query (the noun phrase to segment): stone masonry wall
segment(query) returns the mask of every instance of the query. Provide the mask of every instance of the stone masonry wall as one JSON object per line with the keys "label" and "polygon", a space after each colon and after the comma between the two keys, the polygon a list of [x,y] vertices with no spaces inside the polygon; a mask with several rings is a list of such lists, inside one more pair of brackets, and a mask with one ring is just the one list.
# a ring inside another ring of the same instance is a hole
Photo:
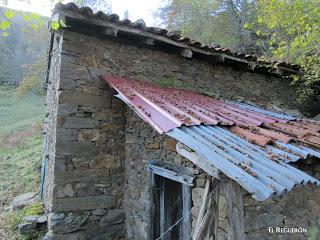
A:
{"label": "stone masonry wall", "polygon": [[[320,227],[320,205],[319,207],[320,189],[318,186],[311,185],[301,186],[302,185],[296,187],[289,192],[279,197],[274,197],[265,201],[261,202],[256,201],[248,195],[245,195],[244,200],[245,224],[246,240],[253,240],[257,239],[262,240],[291,240],[314,239],[320,239],[320,234],[318,231]],[[309,165],[300,163],[298,167],[318,179],[320,179],[320,164]],[[307,232],[298,233],[296,232],[293,233],[279,232],[281,227],[285,229],[281,231],[290,231],[287,229],[295,228],[299,231],[306,230]],[[274,233],[269,233],[269,227],[272,227],[273,232]]]}
{"label": "stone masonry wall", "polygon": [[139,80],[188,88],[213,96],[257,102],[267,107],[294,109],[299,107],[295,102],[296,94],[295,89],[289,85],[287,80],[249,72],[237,71],[230,67],[218,65],[215,66],[205,61],[194,59],[189,60],[177,55],[140,47],[124,42],[98,38],[64,30],[62,39],[57,39],[51,58],[52,63],[50,72],[47,101],[48,105],[47,141],[46,206],[51,213],[49,219],[49,239],[107,239],[120,238],[125,235],[125,222],[127,226],[127,235],[129,239],[146,239],[148,208],[148,180],[146,169],[146,159],[160,159],[195,168],[197,175],[195,187],[192,191],[193,203],[193,216],[197,215],[206,175],[189,161],[185,160],[175,152],[175,141],[165,136],[160,136],[134,114],[125,108],[121,101],[112,96],[114,92],[98,77],[102,74],[121,76]]}
{"label": "stone masonry wall", "polygon": [[127,77],[133,79],[179,87],[187,88],[207,94],[211,96],[250,102],[256,103],[266,107],[287,110],[292,110],[300,108],[300,110],[306,112],[306,108],[302,108],[296,101],[297,96],[296,89],[291,85],[289,80],[251,72],[247,72],[240,69],[236,70],[225,65],[214,65],[204,60],[202,61],[196,58],[188,59],[176,54],[150,49],[135,45],[133,43],[119,39],[115,41],[108,39],[103,39],[78,33],[66,32],[64,34],[70,36],[74,41],[65,42],[64,45],[74,52],[80,54],[79,63],[88,67],[88,70],[96,71],[98,68],[101,73],[112,75]]}
{"label": "stone masonry wall", "polygon": [[45,168],[45,183],[44,194],[45,204],[46,208],[50,211],[52,207],[53,181],[54,175],[55,153],[55,149],[56,135],[55,137],[56,127],[57,109],[58,105],[57,94],[58,84],[60,76],[60,62],[61,54],[62,38],[56,33],[53,38],[52,48],[51,55],[51,64],[50,68],[48,81],[46,86],[47,90],[46,103],[45,101],[46,109],[46,114],[44,124],[45,139],[44,140],[44,154],[46,165],[42,167]]}
{"label": "stone masonry wall", "polygon": [[[52,122],[47,128],[49,156],[47,167],[46,194],[45,200],[49,216],[49,232],[45,238],[50,239],[118,239],[124,236],[125,231],[124,227],[123,194],[123,174],[125,153],[124,148],[124,129],[125,125],[124,106],[121,101],[113,97],[114,92],[100,80],[98,69],[88,67],[88,63],[82,59],[88,55],[74,51],[68,44],[77,40],[66,33],[60,40],[59,48],[55,48],[52,57],[53,64],[50,71],[48,94],[49,104],[48,117]],[[61,61],[61,69],[58,68]]]}
{"label": "stone masonry wall", "polygon": [[149,225],[148,225],[150,213],[150,177],[147,168],[147,160],[159,160],[173,163],[177,165],[193,168],[195,172],[195,184],[192,190],[192,200],[193,204],[192,211],[192,225],[194,229],[196,222],[196,217],[198,214],[202,199],[202,194],[204,190],[207,174],[203,171],[195,166],[192,162],[178,154],[176,151],[176,140],[165,135],[161,135],[151,128],[151,126],[143,121],[134,111],[128,108],[126,112],[126,151],[125,174],[125,191],[124,204],[126,215],[126,222],[128,239],[140,239],[138,240],[148,239]]}
{"label": "stone masonry wall", "polygon": [[[147,168],[147,161],[154,159],[170,162],[180,166],[186,166],[194,169],[195,173],[195,184],[192,190],[192,230],[194,230],[195,225],[201,204],[204,190],[205,182],[208,176],[205,172],[195,166],[192,162],[178,154],[175,148],[176,140],[164,135],[160,135],[146,123],[131,109],[127,109],[126,114],[126,150],[125,173],[125,191],[124,206],[126,214],[126,220],[128,239],[147,239],[149,228],[148,224],[149,219],[150,199],[150,178]],[[307,235],[316,232],[320,225],[320,209],[318,201],[320,194],[320,188],[313,185],[298,186],[282,196],[278,197],[274,197],[262,202],[257,201],[243,189],[245,224],[245,240],[296,240],[307,239]],[[218,232],[217,240],[227,240],[229,224],[228,221],[228,211],[222,185],[220,185],[219,209]],[[269,233],[268,230],[271,226],[276,232],[276,227],[283,228],[290,228],[294,227],[298,229],[301,227],[307,229],[307,233],[302,234],[296,233],[291,234],[285,233]],[[312,166],[306,165],[301,169],[320,180],[320,163]]]}

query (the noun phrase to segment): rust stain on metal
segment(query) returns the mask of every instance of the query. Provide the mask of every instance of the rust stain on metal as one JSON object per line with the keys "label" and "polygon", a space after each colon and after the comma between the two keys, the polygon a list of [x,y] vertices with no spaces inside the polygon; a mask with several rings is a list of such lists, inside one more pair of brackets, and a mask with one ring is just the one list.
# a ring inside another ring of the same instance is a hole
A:
{"label": "rust stain on metal", "polygon": [[218,99],[214,99],[200,94],[190,90],[167,87],[162,87],[149,83],[111,76],[103,76],[102,78],[121,95],[124,101],[136,111],[143,119],[149,123],[160,133],[167,132],[183,125],[187,126],[202,125],[218,125],[230,127],[232,132],[251,142],[261,146],[265,146],[280,141],[286,144],[293,141],[309,145],[316,148],[320,148],[320,124],[312,121],[291,119],[281,117],[281,114],[274,113],[252,107],[244,107],[239,104]]}

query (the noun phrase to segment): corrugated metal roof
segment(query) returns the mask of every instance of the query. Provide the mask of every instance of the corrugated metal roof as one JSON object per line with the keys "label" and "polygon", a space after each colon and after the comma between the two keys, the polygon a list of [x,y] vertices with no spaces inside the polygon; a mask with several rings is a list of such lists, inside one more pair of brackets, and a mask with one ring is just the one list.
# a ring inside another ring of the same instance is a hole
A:
{"label": "corrugated metal roof", "polygon": [[292,141],[305,144],[320,149],[320,124],[305,120],[298,120],[294,117],[279,113],[268,111],[254,106],[227,101],[214,99],[189,90],[178,89],[158,86],[153,84],[116,77],[110,76],[103,76],[103,79],[117,91],[123,100],[133,108],[144,120],[148,122],[160,133],[166,132],[183,125],[188,126],[201,125],[199,124],[232,126],[231,131],[255,144],[262,146],[279,141],[286,143],[292,142]]}
{"label": "corrugated metal roof", "polygon": [[270,61],[259,59],[254,55],[247,54],[231,51],[230,49],[221,47],[220,45],[210,45],[204,44],[198,41],[182,36],[180,31],[169,31],[165,29],[157,27],[147,27],[143,21],[132,22],[127,19],[120,20],[120,17],[116,14],[106,14],[100,11],[93,14],[93,10],[88,7],[82,7],[80,8],[75,4],[71,2],[66,4],[60,3],[57,3],[53,12],[61,11],[65,11],[74,13],[78,14],[84,18],[86,18],[103,21],[109,23],[120,26],[124,26],[133,29],[142,33],[148,33],[153,34],[156,36],[160,36],[177,43],[182,43],[200,50],[204,50],[208,52],[218,53],[223,56],[234,58],[234,59],[245,60],[249,62],[254,62],[258,67],[266,67],[270,69],[275,68],[285,68],[289,70],[296,71],[300,71],[300,66],[296,64],[291,63],[282,61],[280,62],[274,61]]}
{"label": "corrugated metal roof", "polygon": [[300,147],[290,144],[276,143],[280,145],[271,146],[269,145],[265,148],[250,143],[232,133],[226,129],[216,126],[193,126],[189,127],[181,126],[183,127],[173,129],[165,134],[169,135],[193,150],[200,156],[229,177],[237,182],[249,192],[252,193],[253,197],[260,201],[264,200],[275,194],[280,195],[286,191],[290,191],[295,185],[310,183],[320,185],[320,182],[302,171],[291,166],[287,162],[296,161],[301,158],[305,158],[314,150]]}
{"label": "corrugated metal roof", "polygon": [[158,86],[148,83],[110,76],[103,76],[103,79],[115,89],[121,95],[123,100],[125,101],[137,111],[143,119],[147,121],[161,133],[166,132],[176,127],[183,125],[189,126],[202,124],[209,125],[215,125],[219,124],[224,125],[255,126],[259,126],[264,123],[287,123],[286,119],[277,118],[247,109],[243,109],[222,100],[216,100],[189,90],[178,89]]}
{"label": "corrugated metal roof", "polygon": [[229,103],[237,106],[244,109],[250,110],[264,114],[273,117],[288,120],[296,120],[296,117],[287,115],[286,114],[278,113],[277,113],[263,109],[260,108],[255,106],[243,103],[240,103],[232,101],[226,101]]}
{"label": "corrugated metal roof", "polygon": [[270,143],[275,143],[275,141],[280,141],[285,143],[294,142],[304,144],[315,148],[320,149],[320,125],[306,120],[298,120],[294,121],[289,121],[285,123],[267,123],[257,127],[251,127],[235,126],[231,127],[231,131],[236,134],[252,142],[261,146],[265,146]]}
{"label": "corrugated metal roof", "polygon": [[[155,128],[160,133],[164,132],[195,151],[206,162],[202,167],[208,169],[214,167],[241,185],[258,200],[264,200],[275,194],[281,194],[292,189],[295,185],[311,183],[320,185],[319,181],[305,173],[287,164],[311,156],[320,157],[320,151],[316,150],[319,143],[320,124],[305,120],[298,120],[294,117],[279,113],[275,113],[253,106],[213,99],[188,90],[161,87],[148,83],[115,77],[105,76],[102,78],[118,92],[117,96],[134,109],[141,117]],[[316,149],[307,147],[301,144],[308,144]],[[216,126],[220,124],[226,127]]]}

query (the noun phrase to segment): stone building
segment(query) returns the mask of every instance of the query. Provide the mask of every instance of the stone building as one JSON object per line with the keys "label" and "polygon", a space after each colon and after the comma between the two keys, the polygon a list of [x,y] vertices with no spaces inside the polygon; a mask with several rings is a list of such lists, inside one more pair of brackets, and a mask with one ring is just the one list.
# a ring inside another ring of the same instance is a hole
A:
{"label": "stone building", "polygon": [[236,53],[218,46],[208,46],[181,36],[178,32],[168,32],[164,29],[147,27],[142,21],[119,20],[116,14],[107,15],[100,12],[93,14],[90,8],[79,8],[73,4],[58,4],[53,13],[53,21],[63,20],[67,27],[52,31],[48,69],[45,130],[44,200],[49,217],[47,239],[159,239],[287,239],[306,239],[307,235],[315,235],[320,226],[320,190],[319,186],[320,122],[290,116],[300,112],[308,116],[319,114],[319,102],[296,103],[296,88],[290,84],[290,76],[299,70],[298,66],[286,63],[271,63],[259,61],[255,56]]}

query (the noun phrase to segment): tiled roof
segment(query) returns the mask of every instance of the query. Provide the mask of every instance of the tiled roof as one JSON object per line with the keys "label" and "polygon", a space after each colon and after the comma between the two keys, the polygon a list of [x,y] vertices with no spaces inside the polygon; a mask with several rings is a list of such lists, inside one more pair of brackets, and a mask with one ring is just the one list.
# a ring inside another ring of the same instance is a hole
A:
{"label": "tiled roof", "polygon": [[[247,190],[258,200],[264,200],[275,194],[279,195],[285,191],[291,190],[295,185],[311,183],[320,185],[319,181],[305,173],[287,164],[312,156],[320,158],[320,123],[300,119],[280,113],[276,113],[249,105],[214,99],[189,90],[178,89],[158,86],[148,83],[110,76],[101,77],[113,88],[118,92],[117,96],[127,104],[143,119],[160,133],[164,133],[176,139],[194,151],[198,158],[202,158],[205,163],[201,168],[210,174],[210,169],[214,167],[232,179],[236,181]],[[191,160],[190,154],[184,155]]]}
{"label": "tiled roof", "polygon": [[[231,59],[236,60],[241,60],[252,66],[252,69],[262,67],[273,69],[278,68],[278,69],[283,68],[287,70],[295,72],[299,71],[300,67],[299,65],[286,62],[266,61],[267,60],[258,59],[258,56],[232,51],[228,48],[224,48],[218,45],[212,45],[204,44],[198,41],[182,36],[179,31],[169,31],[165,29],[158,27],[147,27],[143,21],[132,22],[127,19],[121,20],[117,14],[106,14],[100,11],[95,13],[89,7],[85,7],[79,8],[76,4],[72,3],[63,4],[61,3],[57,3],[54,12],[76,13],[78,17],[81,16],[80,20],[89,19],[102,21],[106,23],[110,23],[116,26],[123,27],[123,26],[137,30],[136,35],[138,32],[143,33],[149,33],[155,36],[160,36],[177,43],[182,43],[193,48],[210,53],[216,53],[221,56],[225,56]],[[72,17],[78,18],[74,16]]]}

